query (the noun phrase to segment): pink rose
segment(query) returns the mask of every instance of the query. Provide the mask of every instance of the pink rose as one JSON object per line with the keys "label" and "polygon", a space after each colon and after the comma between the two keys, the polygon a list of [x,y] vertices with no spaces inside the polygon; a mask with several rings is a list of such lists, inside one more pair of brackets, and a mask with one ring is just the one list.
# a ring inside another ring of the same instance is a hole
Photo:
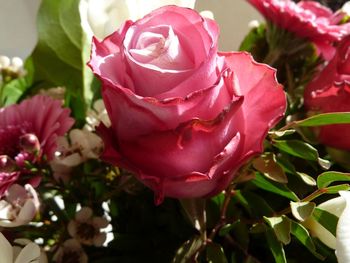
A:
{"label": "pink rose", "polygon": [[155,191],[157,203],[161,202],[164,196],[184,198],[212,196],[223,190],[229,184],[238,168],[252,156],[263,151],[262,143],[269,129],[279,121],[283,115],[286,105],[285,96],[280,84],[276,81],[275,70],[266,65],[255,62],[248,53],[217,53],[218,27],[213,20],[202,18],[195,10],[171,6],[167,6],[156,10],[136,22],[128,21],[119,30],[100,42],[96,39],[93,40],[91,60],[89,65],[102,82],[102,95],[112,124],[109,129],[101,123],[99,130],[105,144],[103,159],[135,173],[138,179]]}
{"label": "pink rose", "polygon": [[[350,112],[350,35],[339,44],[335,55],[325,68],[321,70],[311,83],[306,87],[304,96],[306,110],[318,113],[339,112]],[[323,126],[318,129],[318,137],[320,142],[326,145],[345,150],[350,150],[350,125],[329,125],[327,126]]]}
{"label": "pink rose", "polygon": [[248,0],[265,18],[282,28],[293,33],[299,37],[306,38],[313,42],[318,48],[325,58],[330,58],[333,54],[334,49],[333,49],[332,44],[341,40],[345,36],[350,33],[350,23],[339,25],[338,24],[345,15],[345,14],[334,13],[326,7],[314,1],[301,1],[297,4],[290,0]]}

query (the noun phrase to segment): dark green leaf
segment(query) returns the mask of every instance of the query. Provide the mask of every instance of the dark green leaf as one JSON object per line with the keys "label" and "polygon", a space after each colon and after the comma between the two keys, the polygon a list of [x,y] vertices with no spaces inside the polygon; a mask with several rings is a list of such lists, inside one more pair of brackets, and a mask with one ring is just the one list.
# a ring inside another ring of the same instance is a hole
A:
{"label": "dark green leaf", "polygon": [[291,221],[291,234],[297,238],[314,256],[321,260],[324,260],[324,258],[321,254],[317,253],[315,245],[306,228],[300,224],[292,220]]}
{"label": "dark green leaf", "polygon": [[274,231],[274,232],[276,236],[279,241],[286,245],[290,243],[291,239],[290,234],[291,228],[291,224],[290,219],[285,216],[280,216],[282,217],[264,217],[264,219]]}
{"label": "dark green leaf", "polygon": [[329,169],[330,165],[330,162],[319,157],[319,155],[317,151],[314,147],[307,143],[302,141],[296,140],[274,140],[273,145],[277,148],[289,154],[306,160],[317,161],[321,167],[325,169]]}
{"label": "dark green leaf", "polygon": [[260,173],[256,173],[256,178],[253,180],[251,182],[258,187],[270,192],[283,196],[290,199],[294,201],[298,201],[299,199],[294,193],[283,184],[278,183],[270,180],[266,178],[262,175]]}
{"label": "dark green leaf", "polygon": [[207,246],[206,250],[207,262],[210,263],[226,263],[228,262],[223,250],[223,249],[221,246],[221,245],[214,243],[209,243]]}
{"label": "dark green leaf", "polygon": [[184,263],[191,262],[191,259],[200,247],[202,246],[203,242],[199,236],[196,236],[191,239],[185,242],[177,251],[174,258],[173,259],[172,263]]}
{"label": "dark green leaf", "polygon": [[282,243],[279,241],[278,240],[273,230],[274,229],[268,229],[266,233],[266,236],[269,247],[274,257],[276,263],[287,263],[286,257],[285,254]]}

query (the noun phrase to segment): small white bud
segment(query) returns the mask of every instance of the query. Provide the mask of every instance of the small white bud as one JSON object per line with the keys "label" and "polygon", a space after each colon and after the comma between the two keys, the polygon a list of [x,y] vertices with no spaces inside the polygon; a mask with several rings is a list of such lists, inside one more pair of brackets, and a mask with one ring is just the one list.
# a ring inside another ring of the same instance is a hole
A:
{"label": "small white bud", "polygon": [[252,20],[248,23],[248,27],[251,29],[258,28],[260,26],[260,22],[257,20]]}
{"label": "small white bud", "polygon": [[11,63],[12,67],[16,70],[20,70],[23,66],[23,60],[21,58],[17,57],[13,57],[11,61]]}
{"label": "small white bud", "polygon": [[347,2],[342,6],[341,11],[343,12],[348,16],[350,16],[350,1]]}
{"label": "small white bud", "polygon": [[9,57],[5,56],[0,56],[0,68],[6,68],[10,66],[10,62],[11,62]]}
{"label": "small white bud", "polygon": [[212,11],[208,10],[204,10],[200,12],[200,15],[203,17],[211,19],[214,19],[214,15]]}

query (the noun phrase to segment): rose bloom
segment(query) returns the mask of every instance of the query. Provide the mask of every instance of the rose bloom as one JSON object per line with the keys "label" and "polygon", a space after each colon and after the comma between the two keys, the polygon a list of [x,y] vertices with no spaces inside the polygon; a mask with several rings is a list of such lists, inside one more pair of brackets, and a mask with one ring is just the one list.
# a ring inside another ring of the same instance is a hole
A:
{"label": "rose bloom", "polygon": [[102,94],[111,122],[111,127],[100,125],[98,130],[104,141],[105,147],[103,158],[111,163],[134,172],[138,179],[155,191],[157,204],[161,202],[164,196],[179,198],[186,198],[212,196],[226,188],[240,166],[254,155],[263,151],[262,143],[269,129],[278,122],[284,113],[286,105],[285,95],[280,84],[276,82],[275,70],[266,65],[257,63],[248,53],[217,53],[218,27],[212,19],[203,18],[194,10],[172,6],[166,6],[156,10],[136,22],[128,21],[117,31],[102,41],[93,40],[92,55],[89,64],[93,71],[102,80]]}
{"label": "rose bloom", "polygon": [[[350,112],[350,34],[340,44],[334,57],[318,74],[310,84],[306,87],[304,95],[305,105],[306,109],[312,113]],[[321,143],[340,149],[346,150],[350,150],[350,125],[346,124],[338,124],[336,125],[331,125],[323,126],[317,129],[318,138]]]}
{"label": "rose bloom", "polygon": [[331,57],[333,53],[332,43],[340,41],[342,38],[350,33],[350,23],[339,25],[338,24],[345,15],[345,13],[333,13],[332,10],[314,1],[300,1],[298,4],[290,0],[248,0],[265,18],[280,27],[295,34],[296,36],[309,39],[311,41],[316,45],[321,53],[327,58]]}
{"label": "rose bloom", "polygon": [[25,174],[25,160],[34,163],[39,162],[45,156],[49,161],[53,157],[56,147],[56,142],[57,136],[62,136],[74,123],[73,119],[69,117],[70,109],[62,109],[60,101],[54,100],[49,97],[38,95],[24,101],[17,105],[13,105],[0,109],[0,198],[12,183],[19,179],[21,172]]}

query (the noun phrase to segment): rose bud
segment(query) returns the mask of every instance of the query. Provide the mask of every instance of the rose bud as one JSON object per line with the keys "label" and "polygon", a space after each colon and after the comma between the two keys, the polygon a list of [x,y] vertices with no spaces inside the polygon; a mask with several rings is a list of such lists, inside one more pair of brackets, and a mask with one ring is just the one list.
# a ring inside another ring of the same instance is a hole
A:
{"label": "rose bud", "polygon": [[31,153],[39,153],[40,149],[40,143],[36,135],[31,133],[27,133],[27,134],[21,136],[19,140],[20,147],[26,152]]}

